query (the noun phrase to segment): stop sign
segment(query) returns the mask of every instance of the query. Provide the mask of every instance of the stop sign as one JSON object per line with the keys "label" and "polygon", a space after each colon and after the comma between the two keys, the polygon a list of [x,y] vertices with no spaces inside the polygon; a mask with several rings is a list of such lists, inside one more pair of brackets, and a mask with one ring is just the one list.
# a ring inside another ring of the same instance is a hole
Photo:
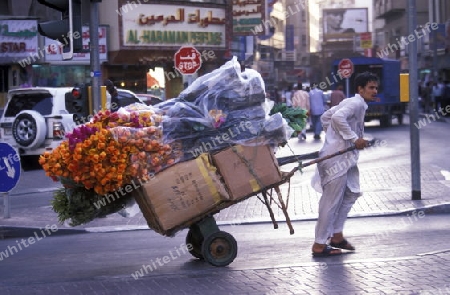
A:
{"label": "stop sign", "polygon": [[353,74],[354,68],[353,62],[349,59],[341,59],[338,65],[338,72],[342,78],[348,78]]}
{"label": "stop sign", "polygon": [[175,53],[174,58],[175,68],[182,74],[186,75],[195,74],[200,68],[202,63],[201,59],[201,55],[199,51],[195,47],[189,46],[183,46]]}

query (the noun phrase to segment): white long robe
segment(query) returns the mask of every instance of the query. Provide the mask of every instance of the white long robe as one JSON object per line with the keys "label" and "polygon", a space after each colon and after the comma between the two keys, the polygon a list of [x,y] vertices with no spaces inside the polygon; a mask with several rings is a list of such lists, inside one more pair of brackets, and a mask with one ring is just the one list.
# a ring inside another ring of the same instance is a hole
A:
{"label": "white long robe", "polygon": [[[355,140],[364,136],[364,118],[368,105],[360,95],[356,94],[355,96],[344,100],[338,105],[327,110],[321,117],[323,128],[326,133],[325,142],[319,153],[319,158],[328,155],[352,146]],[[324,192],[322,187],[332,180],[347,173],[347,187],[354,193],[360,193],[359,173],[357,165],[359,152],[356,148],[355,150],[342,154],[321,162],[317,164],[316,172],[312,179],[311,183],[314,189],[320,193]]]}

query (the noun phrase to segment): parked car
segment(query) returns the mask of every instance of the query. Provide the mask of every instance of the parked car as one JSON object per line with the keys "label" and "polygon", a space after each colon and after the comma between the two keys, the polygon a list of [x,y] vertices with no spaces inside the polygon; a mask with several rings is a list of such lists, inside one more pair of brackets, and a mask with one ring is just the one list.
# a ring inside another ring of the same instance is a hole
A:
{"label": "parked car", "polygon": [[135,94],[147,105],[155,105],[164,101],[163,99],[155,95],[149,94]]}
{"label": "parked car", "polygon": [[[80,92],[77,88],[69,87],[34,87],[16,89],[8,91],[8,99],[3,113],[0,118],[0,140],[9,144],[18,151],[21,159],[22,168],[25,170],[36,166],[38,157],[46,151],[52,151],[63,141],[67,132],[71,132],[79,122],[84,123],[89,113],[88,107],[79,100],[77,101],[74,95],[76,88],[79,96]],[[125,106],[136,102],[143,103],[133,92],[123,89],[118,89],[119,99],[120,106]],[[110,101],[110,95],[107,93],[107,100]]]}
{"label": "parked car", "polygon": [[135,103],[145,103],[142,98],[133,92],[129,90],[118,88],[120,89],[117,89],[118,94],[118,98],[120,106],[121,107],[122,107]]}
{"label": "parked car", "polygon": [[36,158],[46,151],[50,151],[57,147],[64,138],[64,134],[72,130],[75,126],[74,119],[74,115],[68,112],[66,105],[66,94],[71,92],[73,88],[71,87],[54,88],[50,87],[35,87],[10,90],[8,93],[7,102],[4,112],[0,118],[0,136],[2,141],[9,144],[19,152],[22,166],[25,170],[33,165],[32,157]]}

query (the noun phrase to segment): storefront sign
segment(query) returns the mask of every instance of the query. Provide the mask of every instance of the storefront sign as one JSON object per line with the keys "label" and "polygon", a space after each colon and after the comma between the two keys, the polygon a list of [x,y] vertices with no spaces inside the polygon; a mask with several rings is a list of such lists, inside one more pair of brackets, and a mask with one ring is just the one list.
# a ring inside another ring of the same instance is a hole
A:
{"label": "storefront sign", "polygon": [[168,4],[163,5],[155,4],[142,4],[137,8],[129,4],[124,4],[119,10],[128,12],[121,15],[122,31],[122,47],[178,47],[189,44],[199,47],[211,47],[224,48],[226,37],[226,16],[225,9],[217,8],[172,5]]}
{"label": "storefront sign", "polygon": [[[44,42],[45,50],[45,61],[50,62],[62,62],[62,44],[59,42],[45,37],[45,44]],[[81,62],[88,64],[90,63],[89,42],[90,42],[89,27],[84,25],[82,28],[83,48],[88,52],[84,53],[74,53],[72,61]],[[107,61],[107,29],[103,26],[99,26],[99,49],[100,61]],[[68,63],[65,60],[64,63]]]}
{"label": "storefront sign", "polygon": [[354,36],[354,50],[358,52],[361,52],[366,50],[372,48],[372,33],[370,32],[363,32],[365,33],[361,33]]}
{"label": "storefront sign", "polygon": [[233,0],[233,35],[255,35],[255,31],[262,35],[264,33],[264,29],[259,30],[254,28],[261,27],[262,29],[264,23],[265,7],[265,0]]}
{"label": "storefront sign", "polygon": [[3,60],[7,57],[12,63],[16,60],[38,53],[38,43],[37,20],[0,20],[0,59]]}

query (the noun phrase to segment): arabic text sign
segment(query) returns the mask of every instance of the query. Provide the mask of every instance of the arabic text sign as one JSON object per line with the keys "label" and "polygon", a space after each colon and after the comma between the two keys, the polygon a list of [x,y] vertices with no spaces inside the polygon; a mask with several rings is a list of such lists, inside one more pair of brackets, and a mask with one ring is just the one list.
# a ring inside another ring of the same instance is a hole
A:
{"label": "arabic text sign", "polygon": [[201,58],[201,54],[195,47],[186,46],[181,48],[174,54],[175,67],[180,73],[186,75],[195,74],[200,68],[202,63]]}
{"label": "arabic text sign", "polygon": [[0,20],[0,57],[7,57],[22,58],[38,52],[38,45],[37,22],[36,20]]}
{"label": "arabic text sign", "polygon": [[[233,0],[233,35],[253,35],[255,30],[255,26],[259,26],[263,23],[265,12],[265,0]],[[260,34],[264,33],[263,29]]]}
{"label": "arabic text sign", "polygon": [[226,25],[227,22],[225,9],[219,8],[163,4],[165,5],[153,4],[141,4],[138,9],[130,10],[121,17],[122,27],[122,46],[128,47],[149,46],[167,47],[172,46],[178,47],[188,44],[199,46],[216,47],[225,47]]}
{"label": "arabic text sign", "polygon": [[13,189],[17,184],[19,180],[20,176],[21,169],[20,162],[20,158],[18,154],[13,147],[8,144],[4,143],[0,143],[0,193],[6,193]]}

